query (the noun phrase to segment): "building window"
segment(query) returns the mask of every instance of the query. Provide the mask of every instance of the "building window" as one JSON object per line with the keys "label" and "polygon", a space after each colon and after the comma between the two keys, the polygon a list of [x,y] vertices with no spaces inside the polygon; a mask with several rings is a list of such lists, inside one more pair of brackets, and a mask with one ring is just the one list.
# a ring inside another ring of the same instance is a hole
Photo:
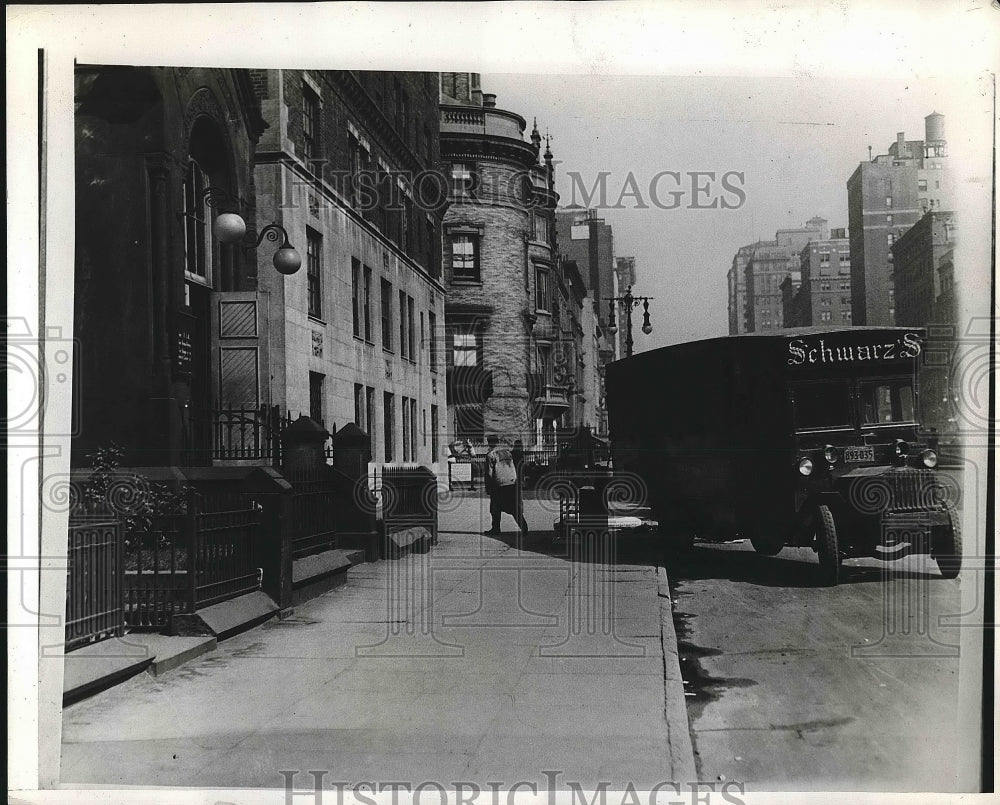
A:
{"label": "building window", "polygon": [[928,188],[928,184],[926,179],[918,179],[917,186],[918,192],[926,192]]}
{"label": "building window", "polygon": [[368,427],[367,432],[370,444],[374,444],[375,434],[374,430],[375,416],[375,389],[371,387],[366,387],[365,392],[365,419]]}
{"label": "building window", "polygon": [[431,405],[431,461],[436,463],[439,459],[439,411],[437,405]]}
{"label": "building window", "polygon": [[475,163],[467,162],[452,162],[450,173],[452,194],[458,197],[475,197],[477,186],[477,175]]}
{"label": "building window", "polygon": [[830,291],[831,289],[831,283],[829,282],[822,282],[820,285],[820,291]]}
{"label": "building window", "polygon": [[410,421],[411,425],[410,432],[410,451],[411,461],[417,462],[417,420],[416,416],[417,410],[417,404],[416,400],[411,398],[409,401],[410,411]]}
{"label": "building window", "polygon": [[479,236],[467,235],[453,235],[451,239],[452,255],[452,277],[454,281],[481,282],[479,258]]}
{"label": "building window", "polygon": [[429,354],[429,366],[431,371],[435,373],[438,369],[438,357],[437,353],[438,349],[436,321],[436,314],[433,312],[428,312],[428,326],[429,332],[428,336]]}
{"label": "building window", "polygon": [[372,288],[372,269],[366,265],[363,271],[363,313],[364,339],[371,343],[372,341],[371,314],[372,298],[371,300]]}
{"label": "building window", "polygon": [[410,399],[404,395],[401,399],[402,431],[402,461],[407,462],[412,460],[410,449],[411,426],[410,407]]}
{"label": "building window", "polygon": [[893,223],[893,215],[887,213],[886,218],[886,225],[892,225]]}
{"label": "building window", "polygon": [[830,252],[820,252],[819,256],[821,265],[828,265],[830,261]]}
{"label": "building window", "polygon": [[394,461],[395,424],[394,417],[394,394],[385,391],[383,394],[384,444],[384,461],[389,462]]}
{"label": "building window", "polygon": [[411,361],[416,361],[416,349],[417,347],[415,333],[415,306],[414,299],[408,295],[407,302],[408,351],[407,357]]}
{"label": "building window", "polygon": [[321,425],[323,422],[323,388],[325,377],[323,374],[309,371],[309,417]]}
{"label": "building window", "polygon": [[851,321],[852,315],[851,310],[842,310],[841,313],[842,321],[847,322]]}
{"label": "building window", "polygon": [[885,197],[885,206],[888,208],[892,208],[893,204],[893,199],[891,195]]}
{"label": "building window", "polygon": [[536,311],[548,311],[549,306],[548,283],[548,274],[544,269],[536,268],[535,275],[535,307]]}
{"label": "building window", "polygon": [[400,349],[400,356],[406,359],[409,355],[409,345],[408,341],[409,329],[407,322],[409,311],[407,304],[407,296],[404,291],[399,291],[399,299],[400,321],[399,327]]}
{"label": "building window", "polygon": [[820,321],[827,322],[831,321],[832,315],[830,311],[824,311],[820,313]]}
{"label": "building window", "polygon": [[191,159],[188,164],[187,174],[184,183],[185,261],[185,269],[188,275],[205,280],[211,281],[210,260],[212,246],[211,242],[210,229],[207,225],[207,205],[203,195],[208,185],[207,177],[195,160]]}
{"label": "building window", "polygon": [[365,423],[365,387],[361,384],[354,383],[354,424],[362,430],[366,430]]}
{"label": "building window", "polygon": [[392,284],[387,280],[383,278],[381,281],[381,295],[380,299],[381,309],[382,344],[384,350],[389,351],[393,351],[392,302]]}
{"label": "building window", "polygon": [[484,418],[482,405],[455,405],[455,432],[457,440],[468,440],[474,443],[481,443],[484,439]]}
{"label": "building window", "polygon": [[887,236],[887,243],[890,247],[894,244],[895,237],[893,233],[888,233]]}
{"label": "building window", "polygon": [[307,85],[303,85],[303,157],[308,162],[315,159],[318,155],[320,108],[319,99],[315,92]]}
{"label": "building window", "polygon": [[453,365],[457,367],[472,367],[480,365],[480,359],[481,353],[479,336],[475,333],[454,333],[453,338]]}
{"label": "building window", "polygon": [[321,318],[322,314],[321,291],[321,258],[322,236],[307,227],[307,303],[308,315],[315,318]]}
{"label": "building window", "polygon": [[352,257],[352,314],[353,334],[356,338],[361,336],[361,299],[362,267],[360,261]]}

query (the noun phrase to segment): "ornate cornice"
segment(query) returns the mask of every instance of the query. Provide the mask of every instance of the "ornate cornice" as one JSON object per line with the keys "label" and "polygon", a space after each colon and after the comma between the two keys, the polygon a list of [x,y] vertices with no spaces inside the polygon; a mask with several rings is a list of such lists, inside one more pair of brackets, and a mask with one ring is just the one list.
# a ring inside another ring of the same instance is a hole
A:
{"label": "ornate cornice", "polygon": [[536,163],[536,156],[531,144],[509,138],[477,133],[450,133],[440,135],[440,146],[442,159],[465,158],[513,164],[522,169],[528,169]]}

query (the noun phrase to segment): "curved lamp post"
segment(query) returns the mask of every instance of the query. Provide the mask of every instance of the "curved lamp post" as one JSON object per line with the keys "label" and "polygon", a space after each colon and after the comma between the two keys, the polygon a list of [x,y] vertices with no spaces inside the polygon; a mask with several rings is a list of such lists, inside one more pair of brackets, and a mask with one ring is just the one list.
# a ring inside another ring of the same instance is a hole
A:
{"label": "curved lamp post", "polygon": [[615,321],[615,314],[616,306],[621,306],[625,316],[626,337],[625,341],[626,357],[632,357],[634,343],[632,335],[632,310],[642,304],[644,312],[643,317],[642,332],[648,336],[652,331],[652,326],[650,321],[649,302],[654,298],[642,296],[633,296],[630,285],[622,297],[612,297],[609,301],[609,315],[608,332],[614,336],[618,331],[618,327]]}
{"label": "curved lamp post", "polygon": [[[301,267],[301,257],[289,240],[287,231],[278,223],[272,223],[263,227],[253,245],[244,246],[245,250],[252,251],[259,247],[265,238],[271,242],[280,243],[273,257],[273,264],[276,270],[283,275],[292,275]],[[223,212],[216,216],[212,224],[213,235],[223,244],[238,244],[246,238],[247,230],[245,220],[236,212]],[[202,194],[206,203],[211,209],[222,203],[229,203],[235,205],[236,201],[232,195],[221,188],[212,187],[206,189]]]}

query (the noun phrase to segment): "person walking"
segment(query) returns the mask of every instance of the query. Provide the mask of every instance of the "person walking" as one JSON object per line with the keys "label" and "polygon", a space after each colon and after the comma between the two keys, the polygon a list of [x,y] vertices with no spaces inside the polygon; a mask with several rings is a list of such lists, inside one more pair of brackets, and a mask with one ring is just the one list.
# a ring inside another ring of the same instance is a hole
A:
{"label": "person walking", "polygon": [[527,534],[528,528],[523,513],[517,507],[517,488],[518,474],[511,453],[505,445],[501,445],[496,435],[490,435],[487,440],[489,448],[485,464],[485,486],[490,499],[491,528],[483,533],[494,537],[501,533],[501,519],[504,512],[509,513],[517,522],[523,536]]}

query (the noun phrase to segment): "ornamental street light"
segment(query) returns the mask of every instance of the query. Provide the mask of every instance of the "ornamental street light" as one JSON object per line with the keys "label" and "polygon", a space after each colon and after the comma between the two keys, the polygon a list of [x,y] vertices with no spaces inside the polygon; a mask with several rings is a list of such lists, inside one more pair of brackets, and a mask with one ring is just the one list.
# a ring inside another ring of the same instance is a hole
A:
{"label": "ornamental street light", "polygon": [[649,302],[654,298],[642,296],[633,296],[630,285],[623,296],[609,298],[609,315],[608,332],[614,336],[618,331],[618,327],[615,321],[616,306],[620,306],[624,313],[625,318],[626,336],[625,341],[626,357],[631,357],[633,353],[632,320],[632,310],[642,304],[644,312],[643,317],[642,332],[648,336],[652,331],[649,310]]}
{"label": "ornamental street light", "polygon": [[[273,257],[273,265],[278,272],[284,275],[292,275],[300,268],[302,260],[299,254],[291,244],[286,229],[277,223],[270,223],[262,228],[254,244],[244,246],[245,251],[252,251],[259,247],[265,238],[271,242],[277,243],[280,238],[280,243]],[[216,216],[212,224],[213,235],[222,243],[238,245],[246,237],[247,231],[245,220],[236,212],[223,212]],[[218,187],[211,187],[204,190],[202,194],[206,204],[213,209],[221,203],[236,206],[236,199],[228,192]]]}

